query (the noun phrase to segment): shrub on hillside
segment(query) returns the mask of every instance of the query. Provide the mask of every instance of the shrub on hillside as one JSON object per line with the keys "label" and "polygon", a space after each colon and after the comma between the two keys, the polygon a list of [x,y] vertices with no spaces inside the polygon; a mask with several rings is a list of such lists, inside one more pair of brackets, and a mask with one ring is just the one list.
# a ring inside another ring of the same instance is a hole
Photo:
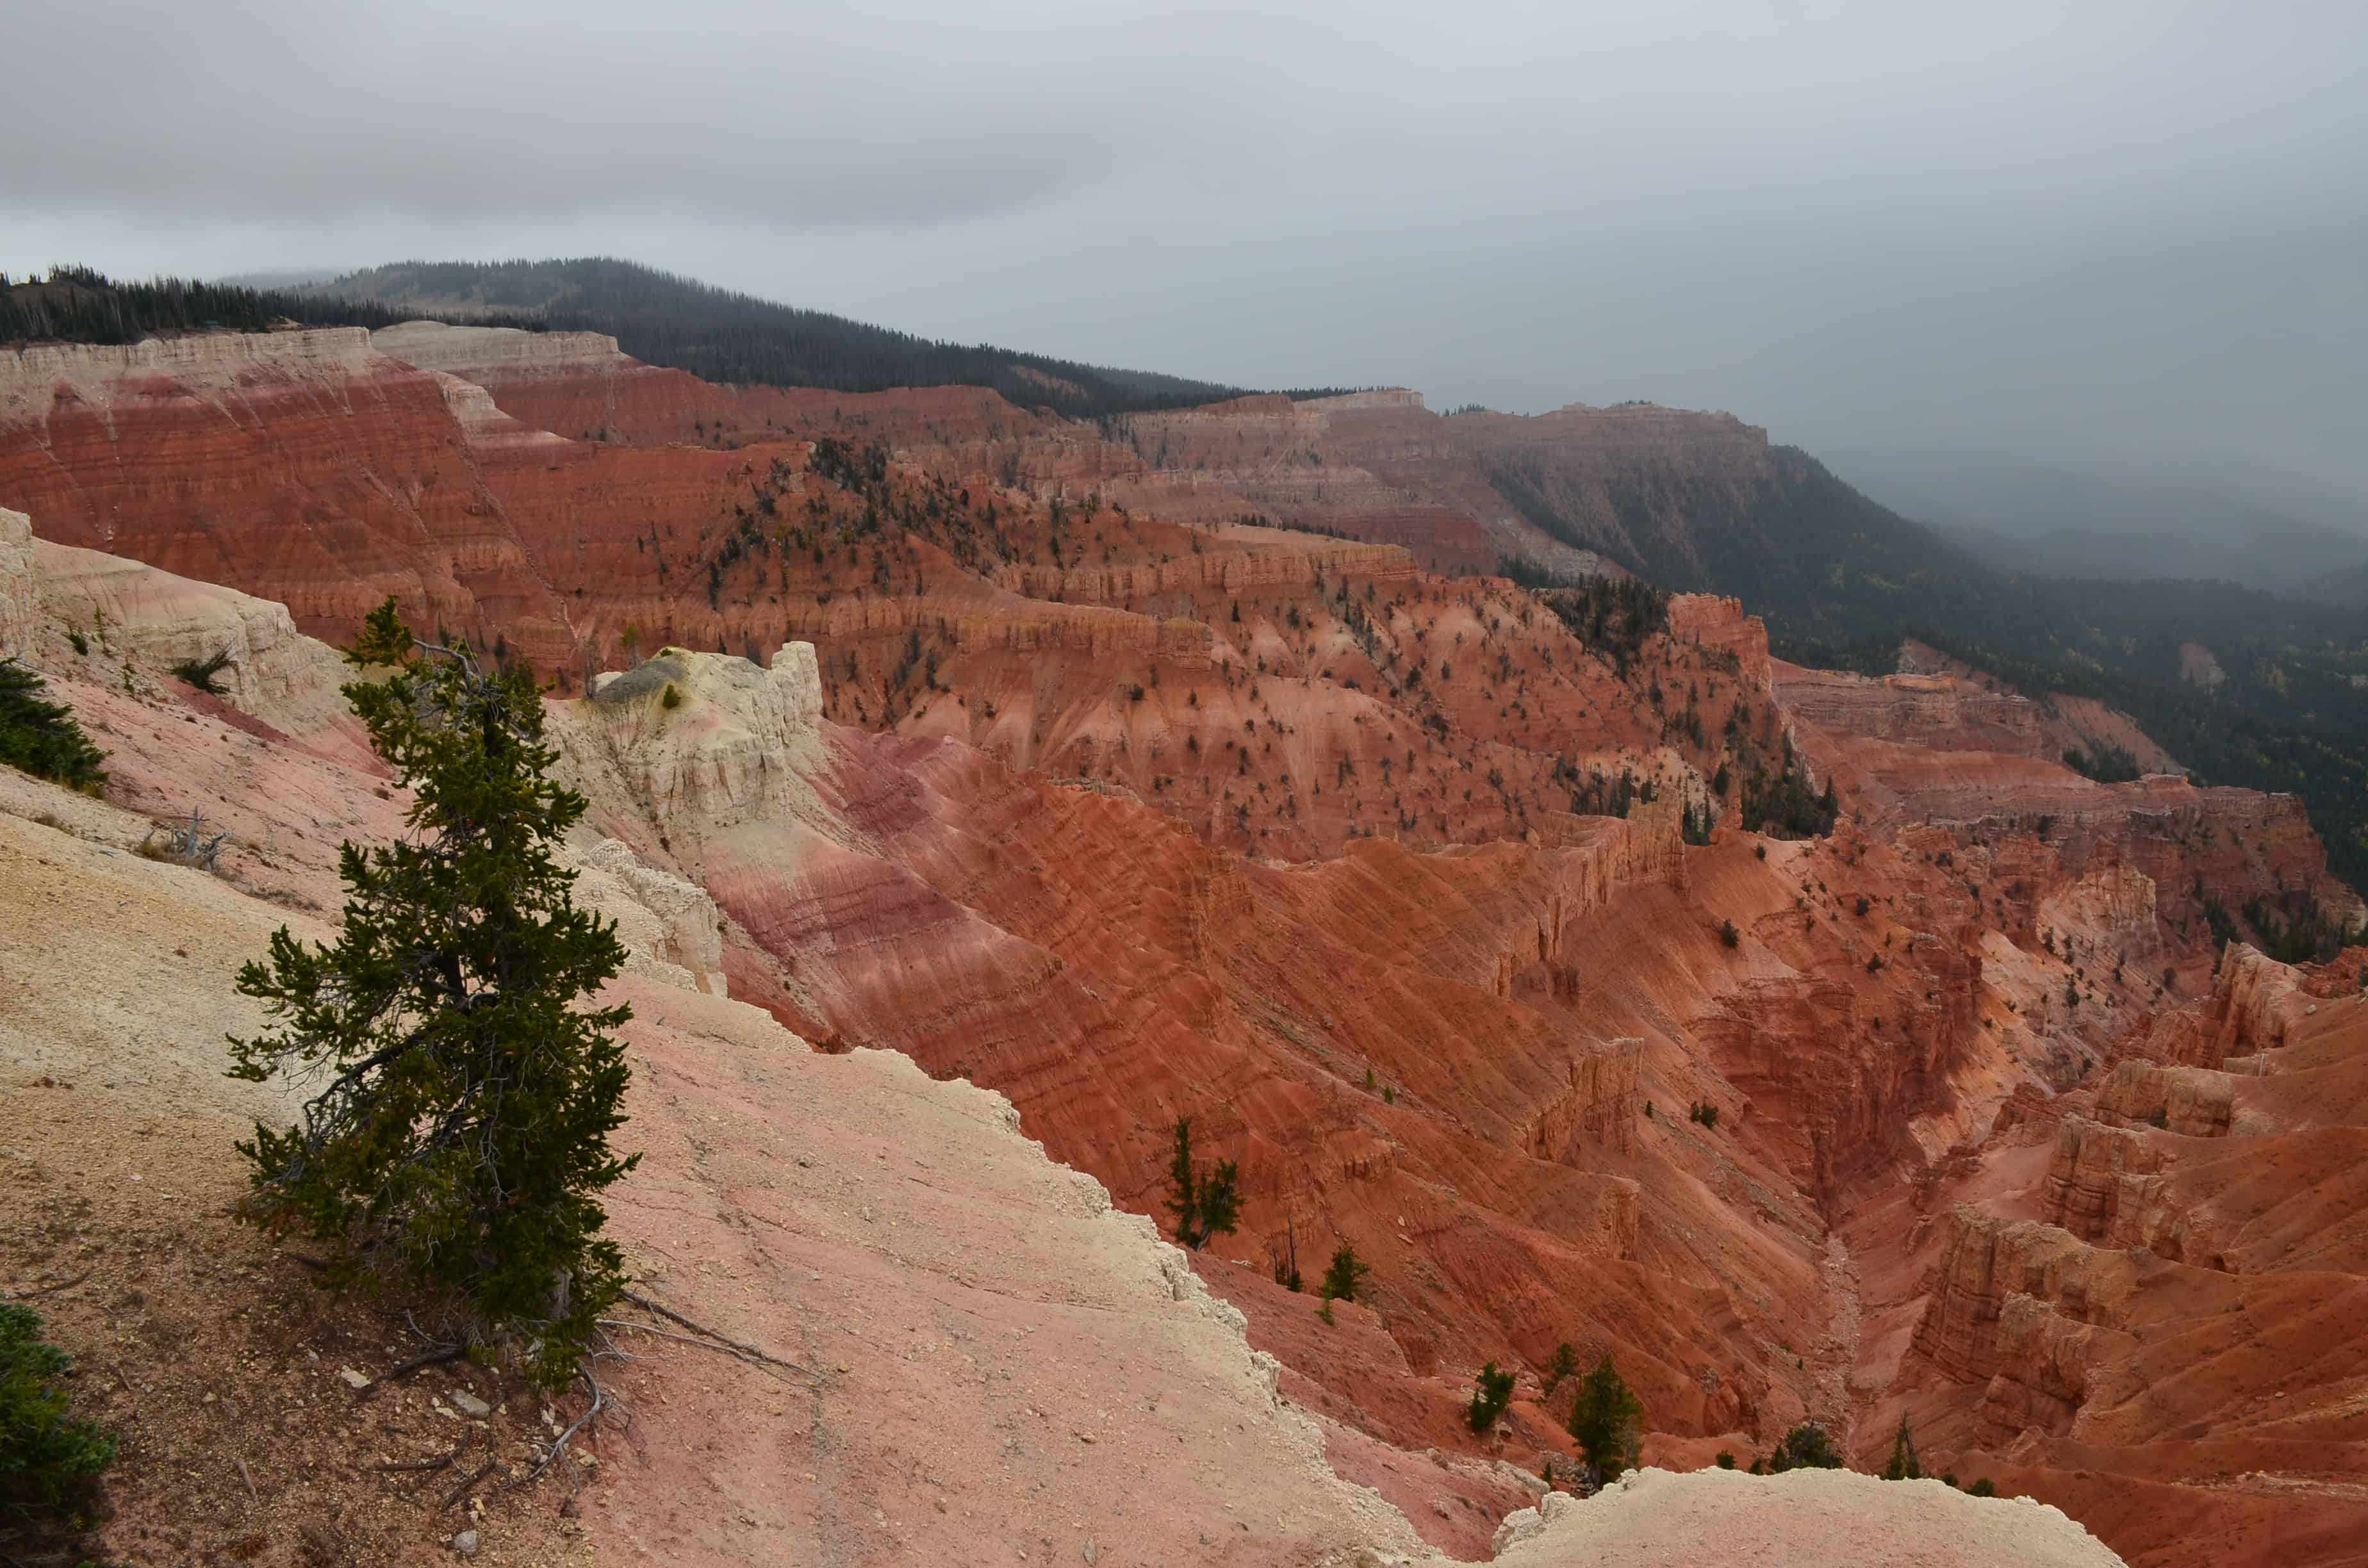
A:
{"label": "shrub on hillside", "polygon": [[1333,1300],[1355,1301],[1364,1279],[1370,1275],[1370,1268],[1359,1259],[1351,1244],[1343,1241],[1337,1248],[1327,1267],[1320,1292],[1327,1303]]}
{"label": "shrub on hillside", "polygon": [[172,675],[189,686],[211,695],[222,695],[216,679],[222,670],[233,666],[230,653],[225,648],[201,659],[194,658],[178,662],[172,666]]}
{"label": "shrub on hillside", "polygon": [[1496,1362],[1490,1360],[1477,1374],[1475,1390],[1470,1401],[1466,1415],[1467,1422],[1474,1433],[1486,1433],[1493,1426],[1509,1403],[1515,1381],[1514,1374],[1508,1370],[1501,1370]]}
{"label": "shrub on hillside", "polygon": [[1771,1473],[1804,1468],[1844,1469],[1844,1462],[1823,1426],[1816,1422],[1804,1422],[1793,1427],[1777,1446],[1767,1465]]}
{"label": "shrub on hillside", "polygon": [[46,700],[44,679],[13,658],[0,658],[0,762],[95,796],[100,792],[108,777],[99,766],[105,755],[91,744],[67,707]]}

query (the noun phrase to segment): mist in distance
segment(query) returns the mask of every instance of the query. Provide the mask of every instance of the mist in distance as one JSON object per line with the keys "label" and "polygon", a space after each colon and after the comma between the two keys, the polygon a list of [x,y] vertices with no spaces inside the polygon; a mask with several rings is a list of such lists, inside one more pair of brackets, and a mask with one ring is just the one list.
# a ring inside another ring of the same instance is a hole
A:
{"label": "mist in distance", "polygon": [[0,163],[0,266],[17,273],[74,260],[122,275],[324,272],[399,259],[617,254],[743,290],[923,334],[1247,385],[1413,384],[1432,402],[1523,410],[1633,398],[1736,412],[1917,516],[1965,504],[1948,474],[1986,457],[2146,494],[2200,490],[2345,538],[2368,529],[2368,6],[2307,4],[1928,6],[1708,0],[1656,6],[921,3],[896,8],[722,4],[683,16],[609,3],[190,6],[90,0],[13,19],[12,156]]}

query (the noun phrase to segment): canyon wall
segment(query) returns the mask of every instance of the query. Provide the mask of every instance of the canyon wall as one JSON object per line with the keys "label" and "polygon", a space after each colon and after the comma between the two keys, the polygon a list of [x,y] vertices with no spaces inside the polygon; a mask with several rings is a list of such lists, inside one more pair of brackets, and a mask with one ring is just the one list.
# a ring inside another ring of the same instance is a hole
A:
{"label": "canyon wall", "polygon": [[[340,836],[384,836],[402,802],[359,757],[338,772],[297,699],[343,676],[324,647],[383,593],[542,676],[564,777],[590,799],[581,889],[632,931],[637,977],[703,1008],[750,1005],[832,1057],[882,1048],[1008,1096],[1025,1131],[1138,1216],[1166,1217],[1174,1124],[1241,1171],[1241,1221],[1193,1261],[1236,1298],[1341,1465],[1409,1499],[1433,1543],[1476,1549],[1474,1519],[1569,1443],[1536,1382],[1561,1346],[1617,1358],[1671,1463],[1760,1449],[1810,1416],[1865,1449],[1907,1413],[1938,1453],[2096,1509],[2116,1541],[2154,1540],[2079,1474],[2199,1493],[2171,1420],[2260,1441],[2242,1400],[2168,1380],[2154,1335],[2214,1334],[2226,1278],[2346,1272],[2352,1244],[2330,1216],[2368,1089],[2346,1074],[2335,971],[2299,977],[2241,946],[2215,954],[2204,903],[2335,887],[2294,802],[2161,777],[2104,787],[2063,768],[2006,697],[1945,673],[1862,684],[1777,665],[1745,605],[1686,595],[1634,646],[1589,639],[1503,579],[1434,575],[1422,551],[1317,534],[1333,505],[1392,512],[1565,426],[1608,467],[1539,451],[1539,482],[1606,495],[1668,443],[1715,448],[1703,483],[1756,485],[1765,437],[1730,420],[1639,408],[1439,419],[1409,399],[1257,400],[1102,432],[1047,423],[962,388],[859,397],[710,387],[625,359],[606,341],[406,328],[8,366],[20,395],[0,425],[0,502],[32,507],[34,593],[1,599],[116,757],[126,798],[164,815],[199,802],[234,833],[233,871],[270,897],[320,902]],[[1831,833],[1797,840],[1739,829],[1746,775],[1792,745],[1843,808]],[[2266,1337],[2307,1344],[2351,1286],[2325,1278],[2245,1301]],[[1284,1279],[1349,1244],[1371,1269],[1369,1290],[1326,1320]],[[211,702],[156,666],[236,642],[243,685]],[[94,610],[133,653],[131,690],[57,640]],[[1524,1379],[1499,1429],[1464,1422],[1474,1369],[1492,1359]],[[248,594],[287,595],[293,615],[167,574],[208,554]],[[1613,520],[1646,533],[1683,519],[1621,503]],[[2252,1504],[2201,1496],[2189,1518],[2254,1517]],[[1496,562],[1485,528],[1452,547]],[[2248,1379],[2274,1358],[2237,1345]]]}

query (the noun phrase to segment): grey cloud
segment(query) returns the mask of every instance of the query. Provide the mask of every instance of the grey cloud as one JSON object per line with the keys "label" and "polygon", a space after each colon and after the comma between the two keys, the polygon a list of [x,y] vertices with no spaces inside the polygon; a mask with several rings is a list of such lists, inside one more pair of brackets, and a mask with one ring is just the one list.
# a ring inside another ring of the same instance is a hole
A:
{"label": "grey cloud", "polygon": [[363,264],[401,256],[609,252],[913,330],[1259,385],[1407,381],[1443,402],[1528,408],[1632,396],[1731,409],[1806,446],[2009,446],[2051,460],[2212,464],[2368,492],[2361,419],[2368,294],[2358,258],[2368,237],[2368,10],[2351,4],[2116,1],[1946,6],[1832,0],[1668,0],[1662,5],[964,3],[782,7],[722,0],[694,14],[601,3],[176,5],[88,0],[12,19],[10,47],[33,61],[0,113],[19,153],[0,162],[0,266],[78,258],[129,272]]}

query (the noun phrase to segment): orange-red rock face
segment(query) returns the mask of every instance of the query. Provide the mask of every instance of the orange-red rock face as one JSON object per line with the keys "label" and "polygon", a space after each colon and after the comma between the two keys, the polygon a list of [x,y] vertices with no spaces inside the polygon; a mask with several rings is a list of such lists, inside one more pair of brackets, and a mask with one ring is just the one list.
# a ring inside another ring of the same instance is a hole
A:
{"label": "orange-red rock face", "polygon": [[0,488],[48,540],[133,556],[191,578],[247,588],[287,604],[306,631],[344,625],[392,592],[415,617],[465,627],[500,625],[520,639],[549,639],[564,613],[478,473],[438,378],[371,353],[359,328],[256,336],[218,335],[113,348],[38,347],[0,355]]}
{"label": "orange-red rock face", "polygon": [[[1774,477],[1774,460],[1764,433],[1730,417],[1636,404],[1598,409],[1576,404],[1531,418],[1478,411],[1442,417],[1426,411],[1417,392],[1388,391],[1297,402],[1269,395],[1178,412],[1133,415],[1121,437],[1151,472],[1137,482],[1147,505],[1166,490],[1197,491],[1211,481],[1285,522],[1398,544],[1436,571],[1493,571],[1505,557],[1522,558],[1572,574],[1622,571],[1608,559],[1685,558],[1693,549],[1672,476],[1699,500],[1716,494],[1736,498]],[[1549,506],[1583,530],[1582,547],[1549,535],[1521,512]]]}
{"label": "orange-red rock face", "polygon": [[1927,1464],[1992,1476],[2076,1512],[2133,1562],[2345,1562],[2368,1534],[2368,1346],[2358,1314],[2368,1306],[2368,1233],[2357,1225],[2368,1132],[2368,1005],[2356,996],[2316,1002],[2284,967],[2233,948],[2214,997],[2189,1017],[2234,1073],[2128,1059],[2095,1087],[2071,1095],[2040,1181],[2003,1187],[2009,1155],[1989,1154],[1999,1178],[1966,1177],[1976,1197],[1943,1220],[1911,1342],[1874,1422],[1860,1426],[1861,1455],[1904,1410],[1916,1421]]}
{"label": "orange-red rock face", "polygon": [[[2100,1379],[2153,1376],[2221,1277],[2350,1267],[2329,1194],[2348,1195],[2362,1089],[2314,1024],[2355,990],[2231,952],[2208,1007],[2176,1011],[2214,983],[2202,901],[2330,885],[2293,802],[2162,778],[2101,787],[2064,769],[2010,699],[1945,681],[1853,684],[1770,665],[1763,629],[1733,601],[1685,597],[1630,660],[1582,642],[1535,597],[1497,580],[1437,578],[1404,550],[1224,519],[1298,514],[1172,464],[1222,439],[1282,496],[1293,432],[1350,442],[1375,485],[1479,450],[1405,401],[1225,408],[1133,430],[1133,449],[958,388],[859,397],[711,388],[587,345],[446,341],[401,356],[312,334],[170,355],[14,363],[0,416],[0,503],[32,507],[37,528],[297,602],[300,626],[337,636],[385,590],[561,677],[553,719],[603,826],[714,898],[728,983],[818,1039],[886,1046],[1010,1094],[1029,1131],[1140,1212],[1164,1215],[1169,1128],[1189,1114],[1204,1157],[1240,1161],[1243,1225],[1204,1256],[1334,1431],[1335,1461],[1391,1493],[1469,1498],[1423,1527],[1464,1549],[1500,1483],[1402,1466],[1433,1447],[1533,1465],[1561,1438],[1534,1382],[1559,1344],[1613,1353],[1645,1398],[1658,1455],[1756,1452],[1806,1414],[1856,1428],[1861,1452],[1907,1408],[1942,1452],[1976,1455],[2150,1552],[2162,1544],[2134,1496],[2172,1495],[2167,1515],[2319,1548],[2323,1495],[2214,1492],[2174,1447],[2260,1424],[2234,1395],[2153,1420],[2096,1483]],[[1718,768],[1789,738],[1843,797],[1845,824],[1825,841],[1681,840],[1681,811],[1713,803]],[[1324,1325],[1308,1298],[1263,1282],[1293,1238],[1308,1282],[1344,1240],[1373,1268],[1372,1297]],[[1525,1374],[1504,1433],[1475,1439],[1459,1419],[1474,1368],[1492,1358]],[[2316,1284],[2256,1294],[2266,1341],[2327,1339]],[[1626,770],[1657,788],[1625,821],[1571,814],[1582,785]],[[1664,411],[1577,411],[1612,447],[1676,438]],[[657,663],[583,701],[587,678],[672,647]],[[2136,1244],[2184,1272],[2130,1274],[2113,1260]],[[1748,483],[1756,433],[1735,426],[1732,480]],[[1322,505],[1364,504],[1336,474]]]}
{"label": "orange-red rock face", "polygon": [[[1130,790],[1214,840],[1284,858],[1336,852],[1351,835],[1383,830],[1418,842],[1466,842],[1548,831],[1584,781],[1629,775],[1700,802],[1730,714],[1773,744],[1762,649],[1746,665],[1711,610],[1712,635],[1660,638],[1622,676],[1517,589],[1425,578],[1403,552],[1259,527],[1187,528],[1087,499],[1048,502],[1010,484],[1099,463],[1099,438],[955,388],[857,399],[718,389],[625,358],[605,339],[420,325],[383,332],[198,336],[137,350],[36,349],[0,369],[0,490],[55,539],[112,549],[289,603],[303,630],[336,641],[390,590],[415,619],[466,632],[567,685],[667,642],[765,657],[787,640],[814,642],[835,719],[963,740],[1023,767]],[[787,399],[803,411],[711,445],[606,438],[669,431],[748,400]],[[844,430],[849,461],[824,463],[789,427],[820,439]],[[603,440],[559,439],[534,421],[565,430],[598,413]],[[895,462],[866,445],[881,433],[915,441]]]}

